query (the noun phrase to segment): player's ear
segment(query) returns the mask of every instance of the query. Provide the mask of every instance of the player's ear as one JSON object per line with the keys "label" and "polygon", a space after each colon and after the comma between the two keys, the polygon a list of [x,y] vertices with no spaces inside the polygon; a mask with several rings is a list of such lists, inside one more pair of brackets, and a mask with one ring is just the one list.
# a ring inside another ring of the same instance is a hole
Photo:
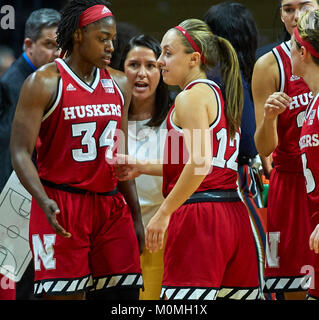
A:
{"label": "player's ear", "polygon": [[79,27],[74,33],[73,35],[73,39],[74,43],[80,43],[82,41],[83,33],[82,35],[82,31]]}
{"label": "player's ear", "polygon": [[192,54],[191,52],[190,62],[191,66],[194,66],[200,64],[201,56],[201,54],[197,52],[193,52]]}

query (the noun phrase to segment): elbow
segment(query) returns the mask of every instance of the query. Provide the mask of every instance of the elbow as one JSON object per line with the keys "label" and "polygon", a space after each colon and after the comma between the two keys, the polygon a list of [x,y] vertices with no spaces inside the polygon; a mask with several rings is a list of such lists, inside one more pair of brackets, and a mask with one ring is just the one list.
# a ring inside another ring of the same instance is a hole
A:
{"label": "elbow", "polygon": [[255,139],[255,145],[259,155],[264,157],[268,157],[275,149],[277,147],[272,145],[266,144],[264,140],[261,141],[258,136],[257,137],[255,133],[254,141]]}

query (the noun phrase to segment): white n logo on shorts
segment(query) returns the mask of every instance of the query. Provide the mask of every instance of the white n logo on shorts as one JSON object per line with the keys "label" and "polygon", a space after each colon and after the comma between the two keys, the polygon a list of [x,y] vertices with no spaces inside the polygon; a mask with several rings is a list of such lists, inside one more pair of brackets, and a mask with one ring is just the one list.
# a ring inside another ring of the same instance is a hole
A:
{"label": "white n logo on shorts", "polygon": [[268,232],[266,236],[266,255],[268,266],[271,267],[278,268],[279,266],[278,248],[278,244],[280,241],[280,232]]}
{"label": "white n logo on shorts", "polygon": [[34,257],[34,266],[35,270],[41,270],[41,267],[40,258],[42,262],[44,267],[44,268],[48,270],[57,268],[56,267],[56,260],[57,259],[53,258],[54,254],[54,250],[53,246],[55,243],[56,239],[56,235],[54,234],[47,235],[43,235],[43,242],[45,246],[45,250],[44,248],[40,238],[39,234],[34,234],[36,235],[32,235],[32,241]]}

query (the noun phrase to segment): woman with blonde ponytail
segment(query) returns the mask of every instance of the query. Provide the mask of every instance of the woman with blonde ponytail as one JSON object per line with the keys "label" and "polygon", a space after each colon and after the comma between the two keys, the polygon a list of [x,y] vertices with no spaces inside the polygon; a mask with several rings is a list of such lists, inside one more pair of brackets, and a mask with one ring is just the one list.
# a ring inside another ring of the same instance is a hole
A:
{"label": "woman with blonde ponytail", "polygon": [[[319,143],[318,139],[319,129],[319,37],[319,10],[317,9],[304,15],[300,18],[296,27],[295,27],[291,41],[292,43],[291,50],[292,70],[295,75],[302,77],[312,91],[314,97],[307,107],[299,141],[299,145],[301,152],[301,157],[302,161],[311,218],[312,228],[312,232],[309,238],[309,244],[310,250],[313,250],[315,254],[313,266],[315,271],[312,284],[308,291],[308,300],[319,300],[319,204],[319,169],[318,165],[319,153]],[[309,245],[307,241],[304,245]]]}
{"label": "woman with blonde ponytail", "polygon": [[[118,176],[120,180],[127,180],[142,174],[163,175],[163,194],[165,199],[147,226],[145,237],[147,250],[153,252],[162,248],[164,236],[167,229],[167,237],[164,255],[164,272],[161,299],[178,299],[193,300],[202,299],[213,300],[218,298],[225,299],[246,299],[253,300],[259,298],[259,287],[256,251],[247,210],[237,193],[237,159],[240,137],[239,127],[243,102],[243,93],[238,60],[234,49],[227,40],[214,36],[207,25],[201,20],[189,19],[166,32],[161,43],[162,53],[158,60],[164,82],[169,85],[179,86],[182,91],[177,96],[168,114],[167,121],[168,132],[165,145],[163,161],[159,164],[131,163],[127,157],[120,156],[123,164],[118,164]],[[217,84],[206,77],[206,70],[220,64],[226,82],[226,103]]]}

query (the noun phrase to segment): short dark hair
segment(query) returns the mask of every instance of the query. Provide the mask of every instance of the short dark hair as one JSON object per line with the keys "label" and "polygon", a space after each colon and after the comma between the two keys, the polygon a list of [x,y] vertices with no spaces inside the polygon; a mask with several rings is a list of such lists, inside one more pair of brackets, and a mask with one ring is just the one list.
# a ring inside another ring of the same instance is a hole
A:
{"label": "short dark hair", "polygon": [[44,8],[32,12],[28,19],[27,20],[25,26],[25,38],[29,38],[33,40],[33,41],[37,41],[41,36],[41,33],[43,29],[48,28],[57,27],[61,19],[61,16],[59,12],[53,9],[48,8]]}
{"label": "short dark hair", "polygon": [[79,28],[79,19],[83,11],[95,5],[104,5],[110,8],[110,3],[106,1],[102,0],[70,0],[66,5],[61,12],[62,16],[61,20],[58,27],[57,34],[57,41],[58,47],[65,51],[71,52],[73,48],[73,35],[75,31]]}
{"label": "short dark hair", "polygon": [[244,5],[236,2],[224,2],[219,4],[211,6],[204,16],[204,20],[208,25],[214,34],[222,37],[228,40],[234,48],[237,54],[241,71],[245,80],[250,82],[251,80],[253,69],[256,59],[255,57],[258,44],[258,32],[256,24],[252,14]]}
{"label": "short dark hair", "polygon": [[[150,120],[146,125],[152,127],[156,127],[160,126],[165,119],[167,115],[171,103],[169,94],[168,87],[163,81],[162,77],[161,75],[159,83],[156,90],[155,105],[155,111],[152,118]],[[142,34],[134,37],[130,40],[123,52],[123,57],[121,69],[125,70],[124,69],[124,62],[126,57],[130,50],[136,47],[145,47],[151,49],[154,53],[157,59],[161,54],[161,50],[160,43],[152,37],[147,35]]]}

